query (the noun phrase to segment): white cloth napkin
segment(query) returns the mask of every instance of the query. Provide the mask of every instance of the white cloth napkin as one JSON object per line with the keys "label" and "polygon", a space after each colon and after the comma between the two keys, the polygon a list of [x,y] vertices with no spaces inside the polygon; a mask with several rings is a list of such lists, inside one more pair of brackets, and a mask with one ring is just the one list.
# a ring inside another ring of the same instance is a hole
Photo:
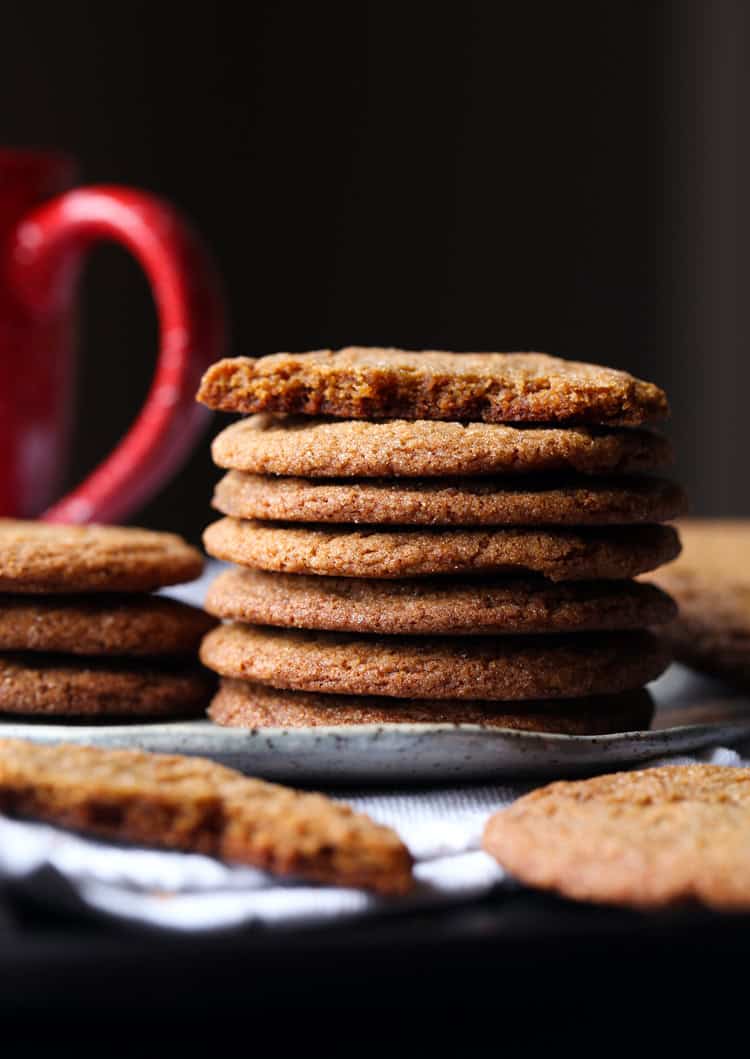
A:
{"label": "white cloth napkin", "polygon": [[[170,931],[219,931],[250,925],[279,929],[375,914],[449,904],[477,899],[496,887],[514,885],[494,861],[480,850],[482,829],[489,815],[533,787],[530,783],[412,791],[335,794],[398,832],[415,857],[416,892],[402,899],[382,899],[358,890],[300,884],[284,884],[260,871],[229,866],[200,855],[160,852],[93,841],[52,827],[0,818],[0,882],[58,907],[78,908],[121,922]],[[668,758],[650,764],[702,761],[731,766],[749,764],[750,741],[738,749],[716,748],[694,755]]]}

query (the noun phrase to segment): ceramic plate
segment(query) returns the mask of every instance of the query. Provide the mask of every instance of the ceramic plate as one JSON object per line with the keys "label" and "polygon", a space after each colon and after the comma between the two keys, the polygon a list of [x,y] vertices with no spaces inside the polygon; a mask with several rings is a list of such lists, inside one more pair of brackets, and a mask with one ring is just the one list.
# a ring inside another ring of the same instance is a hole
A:
{"label": "ceramic plate", "polygon": [[719,683],[694,676],[677,665],[650,687],[658,707],[652,730],[602,736],[565,736],[436,724],[246,730],[219,727],[208,721],[126,725],[58,725],[0,722],[0,735],[46,742],[65,741],[107,747],[137,747],[154,751],[204,755],[260,777],[292,783],[328,786],[336,784],[454,782],[525,777],[550,778],[595,772],[633,764],[666,754],[684,752],[750,737],[750,696],[730,692]]}

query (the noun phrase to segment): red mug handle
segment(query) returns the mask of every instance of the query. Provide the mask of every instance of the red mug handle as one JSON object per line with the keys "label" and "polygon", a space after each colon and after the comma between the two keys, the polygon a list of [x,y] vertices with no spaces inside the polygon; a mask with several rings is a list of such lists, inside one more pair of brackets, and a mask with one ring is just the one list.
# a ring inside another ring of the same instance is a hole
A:
{"label": "red mug handle", "polygon": [[24,302],[36,315],[54,311],[72,297],[71,283],[77,270],[70,267],[96,240],[113,240],[129,250],[144,269],[151,286],[159,319],[160,343],[155,373],[146,401],[125,437],[83,483],[41,515],[46,521],[71,523],[120,521],[149,499],[183,461],[206,423],[205,411],[194,400],[201,375],[208,364],[222,354],[225,334],[224,311],[217,274],[205,249],[182,217],[169,205],[153,195],[117,186],[92,186],[69,191],[35,209],[18,224],[11,250],[11,278]]}

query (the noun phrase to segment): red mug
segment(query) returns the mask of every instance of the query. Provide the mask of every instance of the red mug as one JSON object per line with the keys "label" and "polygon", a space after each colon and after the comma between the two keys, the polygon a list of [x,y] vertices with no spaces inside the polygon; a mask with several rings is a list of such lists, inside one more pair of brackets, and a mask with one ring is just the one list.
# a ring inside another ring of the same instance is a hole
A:
{"label": "red mug", "polygon": [[[125,519],[157,491],[186,457],[206,422],[205,411],[193,400],[204,368],[224,351],[224,316],[218,278],[208,255],[183,218],[170,205],[150,194],[118,186],[92,186],[73,189],[74,167],[68,158],[43,152],[0,150],[0,487],[0,516],[39,516],[53,522],[112,522]],[[127,434],[109,455],[73,492],[51,505],[64,471],[72,408],[74,369],[73,302],[81,261],[91,243],[106,239],[123,244],[141,264],[151,285],[159,319],[160,343],[153,381],[144,404]]]}

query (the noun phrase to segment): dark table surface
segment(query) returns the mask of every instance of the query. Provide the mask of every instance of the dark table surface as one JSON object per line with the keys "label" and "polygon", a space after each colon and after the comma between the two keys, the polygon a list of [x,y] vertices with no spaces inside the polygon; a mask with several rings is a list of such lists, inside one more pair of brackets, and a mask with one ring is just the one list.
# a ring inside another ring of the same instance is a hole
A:
{"label": "dark table surface", "polygon": [[[744,1012],[750,941],[750,916],[723,916],[695,908],[652,914],[577,905],[519,889],[446,910],[390,917],[341,926],[289,931],[248,929],[215,936],[179,936],[121,928],[93,919],[73,918],[13,898],[0,904],[0,1023],[8,1039],[11,1032],[60,1033],[62,1027],[118,1024],[118,1041],[146,1026],[167,1028],[171,1041],[217,1023],[241,1026],[251,1012],[295,1012],[306,1026],[310,1018],[325,1012],[387,1012],[392,1027],[399,1016],[421,1011],[450,1012],[453,1020],[497,1009],[519,1012],[586,1011],[588,1020],[617,1000],[620,1012],[677,994],[681,1013],[690,1012],[693,995],[704,1014],[717,1002],[725,1012],[730,989],[740,987]],[[298,1026],[292,1018],[283,1038],[288,1044]]]}

